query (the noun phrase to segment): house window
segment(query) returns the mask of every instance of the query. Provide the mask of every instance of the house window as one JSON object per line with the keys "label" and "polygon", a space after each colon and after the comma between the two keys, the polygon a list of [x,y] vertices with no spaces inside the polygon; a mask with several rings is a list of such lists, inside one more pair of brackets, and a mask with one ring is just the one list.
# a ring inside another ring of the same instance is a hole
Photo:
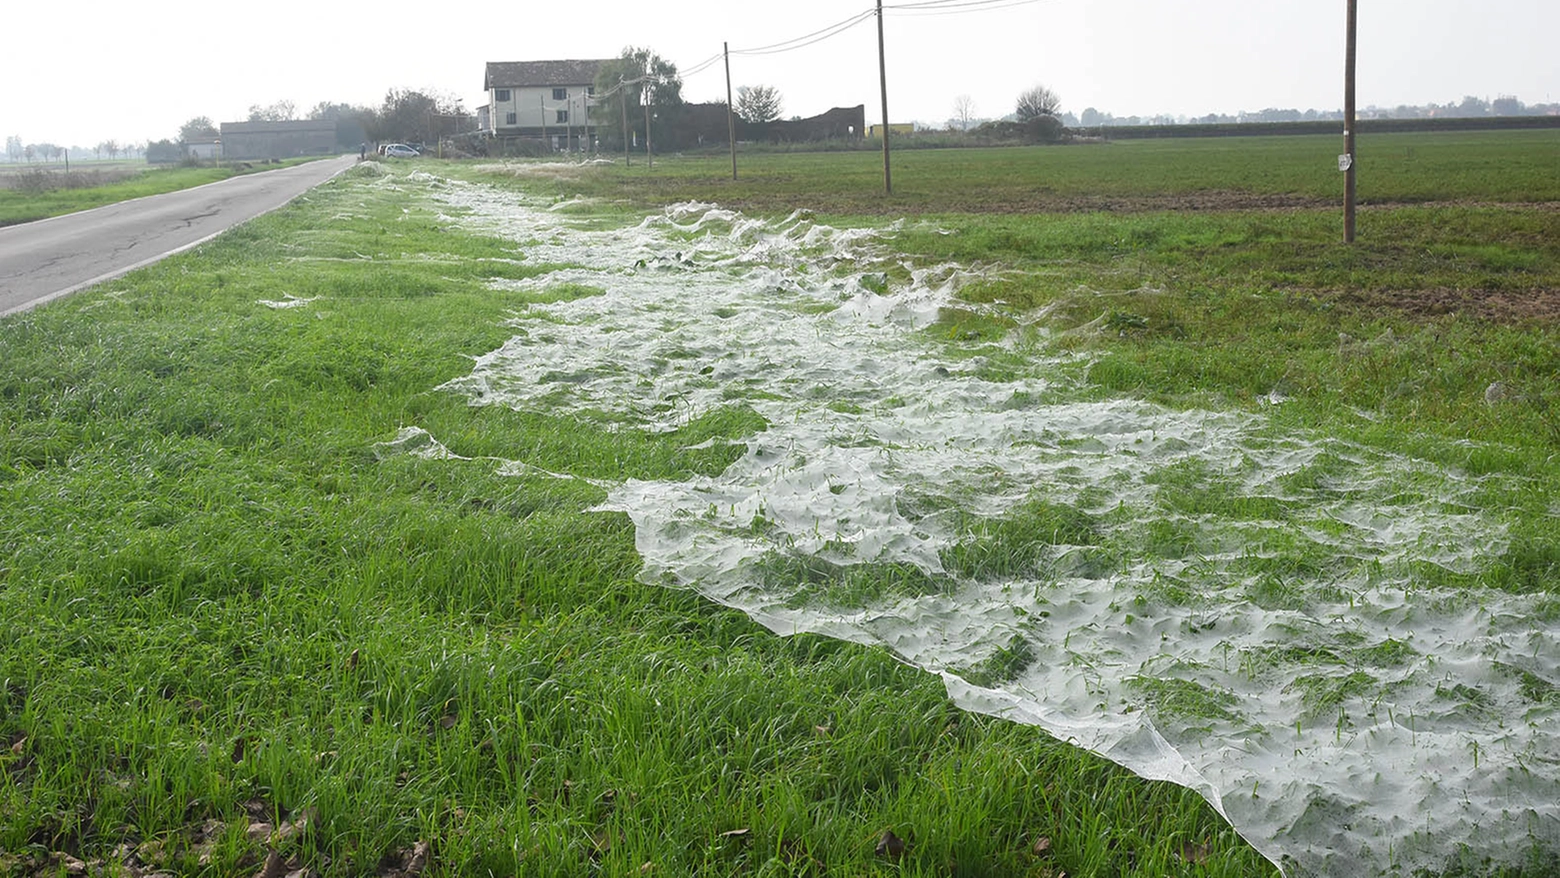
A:
{"label": "house window", "polygon": [[590,96],[595,96],[595,91],[594,86],[586,86],[586,94]]}
{"label": "house window", "polygon": [[517,113],[511,112],[506,114],[506,125],[513,126],[517,124]]}
{"label": "house window", "polygon": [[561,124],[568,123],[569,119],[569,110],[557,110],[555,122]]}
{"label": "house window", "polygon": [[567,100],[567,88],[553,88],[552,93],[552,99],[558,101]]}
{"label": "house window", "polygon": [[510,89],[495,89],[495,101],[500,102],[508,102],[511,98]]}

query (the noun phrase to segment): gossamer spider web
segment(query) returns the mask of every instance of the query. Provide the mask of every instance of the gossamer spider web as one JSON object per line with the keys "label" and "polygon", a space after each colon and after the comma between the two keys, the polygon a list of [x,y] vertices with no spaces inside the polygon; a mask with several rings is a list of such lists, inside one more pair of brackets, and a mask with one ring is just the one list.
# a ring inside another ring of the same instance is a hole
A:
{"label": "gossamer spider web", "polygon": [[429,196],[463,211],[453,221],[516,241],[527,263],[580,266],[494,286],[535,290],[580,283],[603,293],[520,310],[508,321],[516,335],[446,387],[478,404],[547,410],[618,429],[669,431],[718,406],[748,405],[768,422],[720,476],[615,484],[601,508],[630,516],[646,580],[695,589],[785,635],[806,631],[882,647],[941,678],[961,707],[1036,725],[1141,774],[1197,789],[1257,849],[1292,875],[1374,874],[1445,866],[1458,851],[1504,863],[1560,848],[1560,608],[1553,599],[1435,585],[1475,573],[1507,547],[1504,527],[1480,507],[1478,480],[1431,464],[1329,437],[1283,433],[1258,414],[1169,409],[1130,399],[1100,399],[1064,376],[1077,372],[1018,333],[997,342],[948,340],[939,321],[970,272],[958,266],[898,266],[882,231],[827,228],[798,215],[776,223],[701,204],[679,204],[630,228],[600,231],[524,196],[446,180]]}

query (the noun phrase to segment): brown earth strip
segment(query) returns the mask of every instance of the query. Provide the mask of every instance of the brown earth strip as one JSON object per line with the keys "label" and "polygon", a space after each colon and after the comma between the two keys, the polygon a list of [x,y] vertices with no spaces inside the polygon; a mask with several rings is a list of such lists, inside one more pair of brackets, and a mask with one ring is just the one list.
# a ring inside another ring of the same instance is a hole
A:
{"label": "brown earth strip", "polygon": [[1361,289],[1311,293],[1321,298],[1329,298],[1347,306],[1364,310],[1392,310],[1418,317],[1439,317],[1456,313],[1472,316],[1502,324],[1525,323],[1552,323],[1560,320],[1560,290],[1542,288],[1517,292],[1502,290],[1464,290],[1448,288],[1375,290]]}

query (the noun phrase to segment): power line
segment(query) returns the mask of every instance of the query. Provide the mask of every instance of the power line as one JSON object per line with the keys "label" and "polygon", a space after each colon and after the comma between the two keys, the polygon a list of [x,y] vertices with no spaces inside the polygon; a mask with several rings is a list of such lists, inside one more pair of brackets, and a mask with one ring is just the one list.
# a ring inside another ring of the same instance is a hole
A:
{"label": "power line", "polygon": [[750,49],[742,49],[732,50],[732,54],[741,55],[756,55],[777,54],[807,47],[837,35],[871,18],[875,10],[867,9],[850,17],[808,34],[790,40]]}
{"label": "power line", "polygon": [[725,53],[716,53],[716,54],[684,71],[679,71],[679,75],[685,77],[695,75],[713,66],[724,59]]}
{"label": "power line", "polygon": [[903,11],[949,9],[947,10],[961,9],[968,11],[979,11],[984,8],[1002,8],[1009,5],[1023,5],[1027,3],[1042,2],[1044,0],[922,0],[922,2],[904,3],[886,6],[885,9]]}
{"label": "power line", "polygon": [[927,3],[913,4],[884,7],[896,14],[921,15],[948,15],[1001,10],[1046,2],[1048,0],[931,0]]}

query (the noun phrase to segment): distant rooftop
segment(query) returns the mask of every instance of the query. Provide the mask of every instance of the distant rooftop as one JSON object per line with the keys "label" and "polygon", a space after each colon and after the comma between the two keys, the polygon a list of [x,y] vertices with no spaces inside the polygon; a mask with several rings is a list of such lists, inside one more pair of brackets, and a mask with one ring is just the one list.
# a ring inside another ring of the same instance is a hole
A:
{"label": "distant rooftop", "polygon": [[487,62],[484,88],[586,85],[593,84],[599,69],[606,60],[545,60],[518,62]]}

